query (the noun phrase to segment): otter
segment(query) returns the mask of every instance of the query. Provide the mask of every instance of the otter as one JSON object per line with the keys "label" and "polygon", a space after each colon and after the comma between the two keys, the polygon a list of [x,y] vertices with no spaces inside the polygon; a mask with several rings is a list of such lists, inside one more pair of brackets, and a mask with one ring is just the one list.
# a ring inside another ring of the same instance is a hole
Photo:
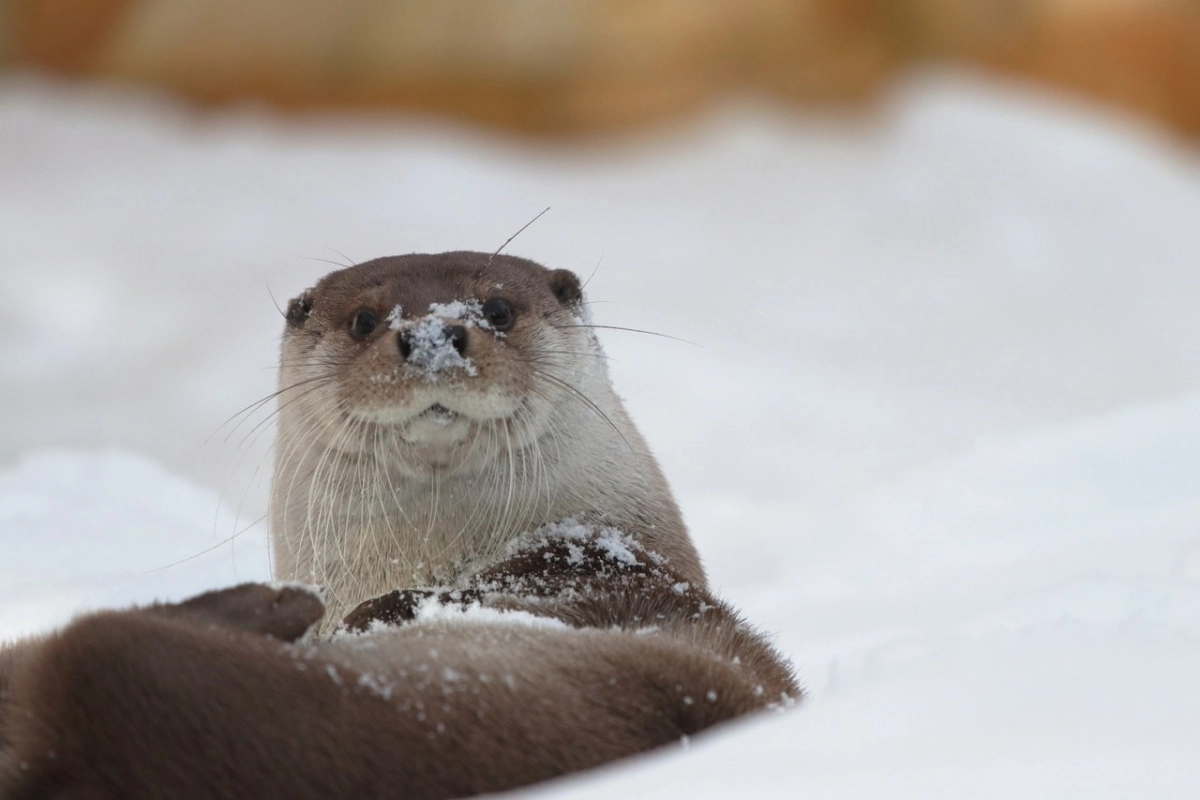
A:
{"label": "otter", "polygon": [[506,543],[522,533],[569,518],[616,527],[666,559],[681,579],[701,588],[706,585],[704,570],[661,469],[614,391],[577,275],[516,257],[456,252],[381,258],[328,275],[288,304],[281,356],[278,433],[270,512],[275,578],[324,586],[334,621],[362,601],[400,587],[450,582],[471,562],[491,562]]}
{"label": "otter", "polygon": [[323,584],[320,597],[295,585],[245,585],[170,604],[85,615],[57,633],[0,650],[0,798],[83,797],[461,797],[518,787],[665,745],[753,711],[790,706],[803,696],[789,663],[728,605],[713,595],[661,471],[612,389],[576,275],[523,260],[473,252],[384,258],[333,273],[289,303],[282,356],[279,437],[271,514],[277,578]]}

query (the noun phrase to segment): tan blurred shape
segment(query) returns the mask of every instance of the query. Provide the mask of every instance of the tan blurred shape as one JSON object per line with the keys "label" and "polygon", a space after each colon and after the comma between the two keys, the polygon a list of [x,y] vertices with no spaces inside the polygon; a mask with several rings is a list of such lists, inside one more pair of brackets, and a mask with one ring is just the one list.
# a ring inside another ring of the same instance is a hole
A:
{"label": "tan blurred shape", "polygon": [[967,60],[1073,88],[1153,115],[1191,134],[1200,133],[1200,0],[251,0],[0,0],[0,21],[8,30],[0,51],[12,63],[167,87],[208,102],[251,97],[286,106],[394,106],[447,113],[527,131],[564,132],[612,129],[673,116],[736,90],[767,93],[798,101],[858,99],[868,95],[896,70],[925,58]]}

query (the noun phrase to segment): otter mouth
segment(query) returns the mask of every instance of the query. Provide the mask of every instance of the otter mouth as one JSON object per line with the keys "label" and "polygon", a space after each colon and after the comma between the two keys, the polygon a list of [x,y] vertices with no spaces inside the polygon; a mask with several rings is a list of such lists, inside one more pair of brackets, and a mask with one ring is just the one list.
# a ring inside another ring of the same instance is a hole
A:
{"label": "otter mouth", "polygon": [[454,410],[440,403],[433,403],[420,410],[405,407],[400,405],[371,409],[357,410],[353,409],[343,412],[347,419],[356,419],[385,427],[394,426],[409,426],[416,424],[425,427],[432,425],[443,427],[459,421],[470,422],[471,416]]}
{"label": "otter mouth", "polygon": [[458,413],[446,407],[439,403],[435,403],[422,412],[418,416],[419,419],[427,420],[443,425],[448,424],[459,417]]}

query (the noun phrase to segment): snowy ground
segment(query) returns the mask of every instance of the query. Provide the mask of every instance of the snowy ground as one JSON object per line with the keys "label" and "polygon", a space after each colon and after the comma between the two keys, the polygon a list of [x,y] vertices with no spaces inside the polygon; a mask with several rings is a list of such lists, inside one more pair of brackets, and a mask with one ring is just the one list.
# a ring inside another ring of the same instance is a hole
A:
{"label": "snowy ground", "polygon": [[931,74],[909,81],[870,114],[802,118],[741,104],[690,125],[622,141],[569,147],[528,144],[423,121],[376,117],[281,119],[252,108],[206,116],[161,98],[59,87],[27,76],[0,81],[0,546],[0,639],[61,624],[79,609],[167,597],[268,575],[263,526],[270,427],[261,411],[237,428],[223,421],[272,389],[281,305],[338,261],[413,251],[492,249],[546,205],[554,208],[508,250],[586,275],[599,322],[661,331],[696,344],[612,331],[604,336],[618,385],[670,475],[716,585],[792,655],[813,696],[801,711],[741,723],[671,751],[525,793],[531,797],[977,797],[1191,797],[1200,781],[1200,170],[1193,153],[1152,130],[1061,100],[964,76]]}

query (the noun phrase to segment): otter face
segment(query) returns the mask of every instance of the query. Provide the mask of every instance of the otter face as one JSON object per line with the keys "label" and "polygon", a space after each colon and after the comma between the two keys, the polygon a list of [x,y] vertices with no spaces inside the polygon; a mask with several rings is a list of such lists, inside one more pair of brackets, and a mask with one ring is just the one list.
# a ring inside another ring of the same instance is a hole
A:
{"label": "otter face", "polygon": [[544,435],[555,405],[581,381],[580,368],[601,360],[578,356],[599,351],[593,335],[581,321],[582,295],[578,277],[566,270],[551,271],[525,259],[476,253],[450,253],[381,258],[330,274],[289,304],[283,348],[280,404],[304,439],[284,446],[323,447],[354,455],[374,454],[414,476],[435,468],[452,471],[472,468]]}

